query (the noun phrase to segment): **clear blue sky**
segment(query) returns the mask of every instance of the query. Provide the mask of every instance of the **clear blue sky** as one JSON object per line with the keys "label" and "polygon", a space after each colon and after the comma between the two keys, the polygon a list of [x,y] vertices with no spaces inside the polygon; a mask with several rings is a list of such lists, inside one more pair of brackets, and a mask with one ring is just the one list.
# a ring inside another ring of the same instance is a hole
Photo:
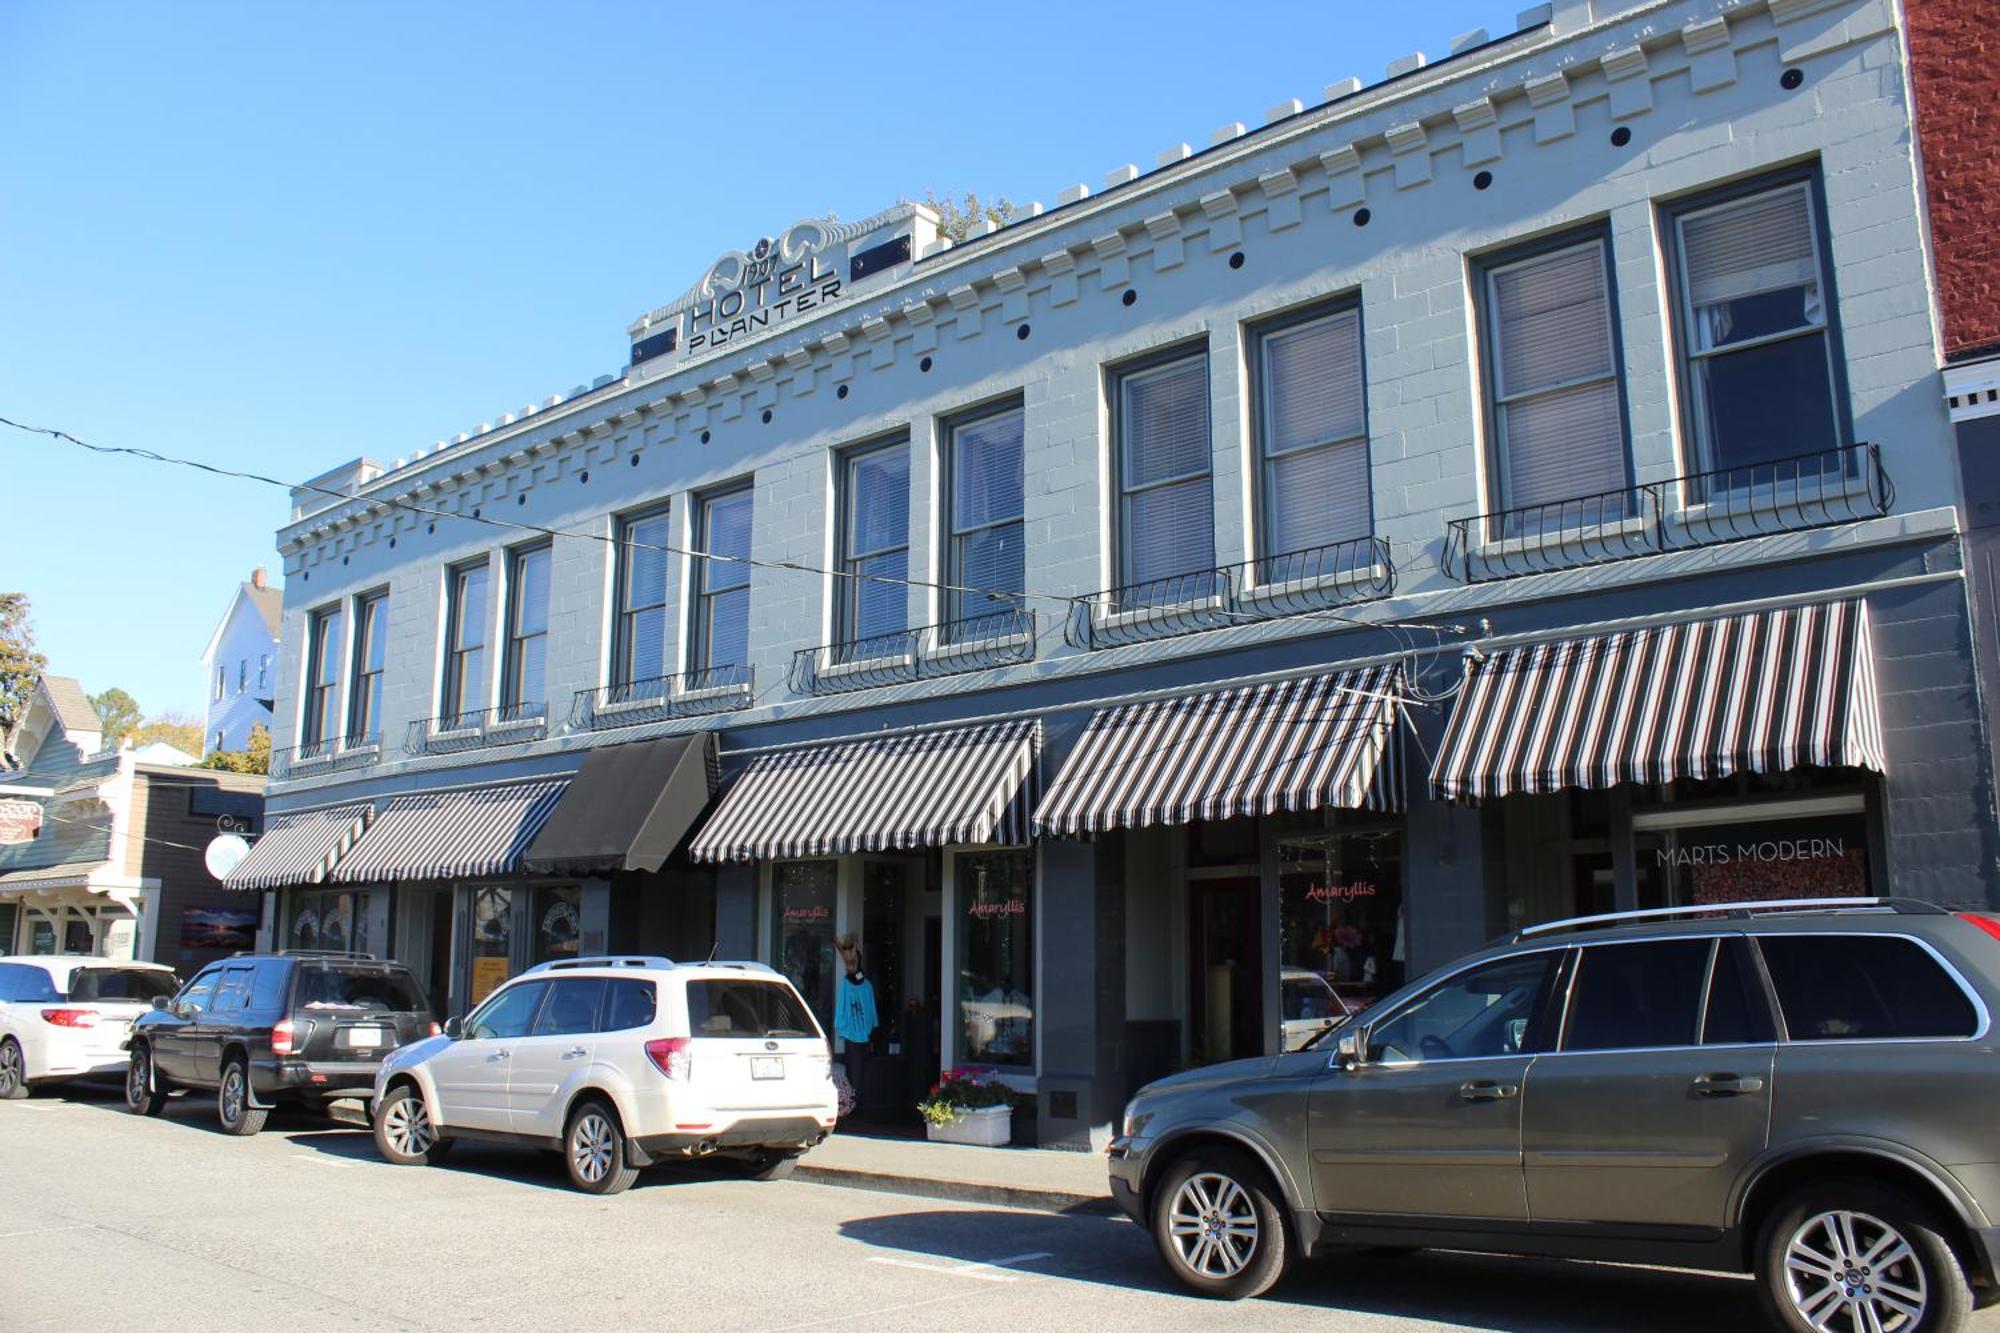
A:
{"label": "clear blue sky", "polygon": [[[1454,34],[1482,25],[1502,34],[1527,0],[1107,5],[1028,3],[910,6],[567,4],[0,3],[0,416],[66,429],[96,443],[140,446],[301,479],[363,453],[387,460],[624,365],[629,320],[685,290],[717,255],[813,214],[859,218],[928,188],[1053,201],[1059,190],[1211,132],[1354,73],[1373,83],[1389,60],[1417,48],[1441,57]],[[282,491],[124,460],[0,429],[0,589],[27,591],[52,671],[131,691],[149,712],[201,708],[200,654],[237,581],[273,555]]]}

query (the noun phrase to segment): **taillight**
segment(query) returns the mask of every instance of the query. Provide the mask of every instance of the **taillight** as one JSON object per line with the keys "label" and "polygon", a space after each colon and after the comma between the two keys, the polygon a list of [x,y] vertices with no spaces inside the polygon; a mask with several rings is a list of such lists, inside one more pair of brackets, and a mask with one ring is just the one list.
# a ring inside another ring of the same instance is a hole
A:
{"label": "taillight", "polygon": [[40,1011],[43,1020],[53,1026],[72,1028],[92,1028],[98,1025],[100,1015],[95,1011],[86,1009],[66,1008],[51,1008]]}
{"label": "taillight", "polygon": [[442,1027],[440,1023],[433,1021],[428,1024],[428,1035],[434,1037],[442,1034]]}
{"label": "taillight", "polygon": [[689,1038],[676,1037],[652,1040],[645,1043],[645,1052],[658,1069],[669,1079],[684,1082],[691,1078],[692,1060],[692,1044]]}
{"label": "taillight", "polygon": [[1960,918],[1968,922],[1995,939],[2000,941],[2000,919],[1993,916],[1973,913],[1959,913]]}
{"label": "taillight", "polygon": [[290,1019],[280,1021],[274,1025],[271,1036],[271,1048],[274,1055],[281,1056],[289,1056],[295,1054],[300,1044],[296,1024]]}

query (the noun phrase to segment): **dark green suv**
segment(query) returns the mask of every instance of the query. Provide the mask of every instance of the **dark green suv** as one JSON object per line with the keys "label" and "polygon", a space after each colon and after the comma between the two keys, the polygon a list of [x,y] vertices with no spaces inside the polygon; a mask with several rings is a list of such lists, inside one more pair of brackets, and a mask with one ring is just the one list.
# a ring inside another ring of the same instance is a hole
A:
{"label": "dark green suv", "polygon": [[2000,999],[2000,920],[1902,900],[1862,899],[1631,912],[1536,927],[1414,982],[1302,1051],[1195,1070],[1148,1085],[1131,1101],[1109,1159],[1113,1194],[1152,1233],[1168,1270],[1196,1292],[1239,1299],[1268,1289],[1294,1254],[1346,1246],[1440,1247],[1756,1272],[1770,1316],[1785,1329],[1923,1333],[1956,1327],[1994,1292],[2000,1253],[2000,1062],[1991,1016]]}

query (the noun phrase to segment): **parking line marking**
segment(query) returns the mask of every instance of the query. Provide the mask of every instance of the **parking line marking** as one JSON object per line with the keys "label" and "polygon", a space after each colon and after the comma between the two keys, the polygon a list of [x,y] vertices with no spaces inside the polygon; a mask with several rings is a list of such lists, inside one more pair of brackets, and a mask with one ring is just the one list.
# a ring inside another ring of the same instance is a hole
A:
{"label": "parking line marking", "polygon": [[17,1238],[94,1229],[94,1224],[83,1223],[70,1225],[36,1228],[6,1232],[0,1232],[0,1240],[7,1240]]}
{"label": "parking line marking", "polygon": [[355,1164],[339,1158],[303,1152],[291,1154],[291,1160],[331,1166],[347,1167]]}
{"label": "parking line marking", "polygon": [[885,1256],[869,1256],[869,1261],[880,1264],[910,1268],[939,1274],[987,1281],[1010,1282],[1019,1280],[1022,1274],[1000,1271],[1026,1262],[1052,1257],[1049,1252],[1032,1252],[989,1261],[977,1261],[960,1264],[942,1264],[913,1259]]}

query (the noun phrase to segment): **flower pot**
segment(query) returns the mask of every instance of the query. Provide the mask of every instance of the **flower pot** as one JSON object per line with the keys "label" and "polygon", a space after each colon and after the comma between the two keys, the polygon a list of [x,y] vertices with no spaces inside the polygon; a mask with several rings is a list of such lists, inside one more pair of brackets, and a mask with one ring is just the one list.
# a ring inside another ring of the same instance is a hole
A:
{"label": "flower pot", "polygon": [[927,1124],[927,1136],[932,1141],[983,1146],[1005,1146],[1011,1141],[1011,1108],[1006,1105],[963,1109],[959,1120],[949,1125]]}

